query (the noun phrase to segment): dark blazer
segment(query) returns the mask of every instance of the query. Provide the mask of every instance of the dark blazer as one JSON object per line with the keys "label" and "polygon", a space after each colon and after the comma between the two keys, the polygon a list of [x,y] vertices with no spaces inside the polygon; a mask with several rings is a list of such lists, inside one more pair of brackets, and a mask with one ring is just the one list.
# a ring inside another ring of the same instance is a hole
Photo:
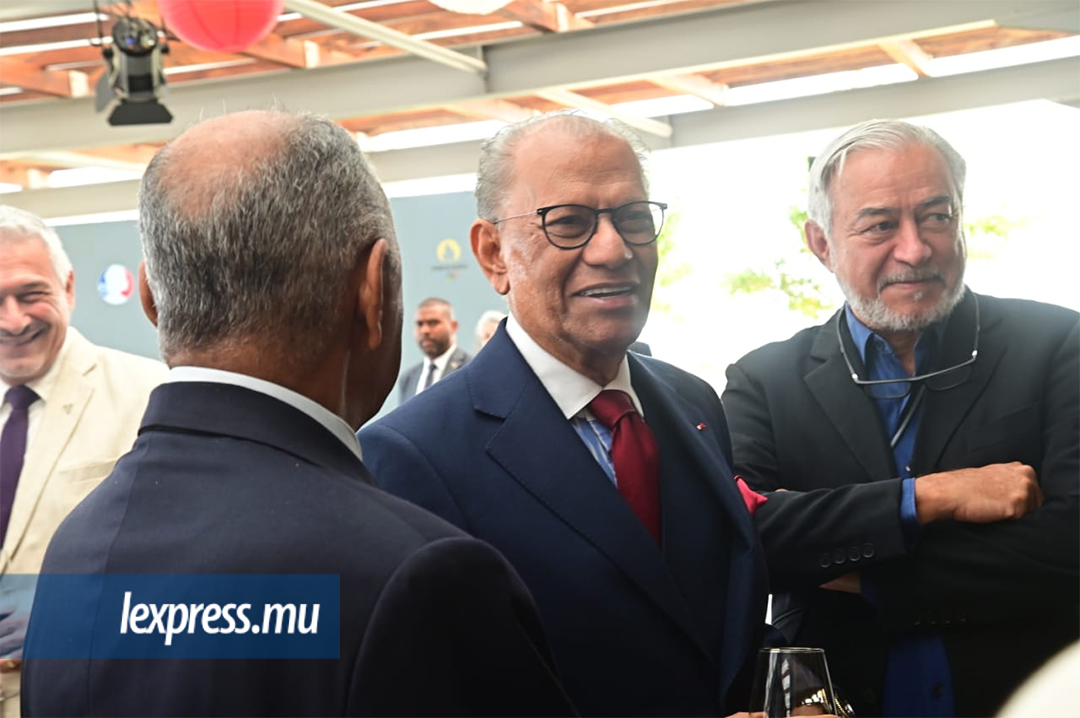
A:
{"label": "dark blazer", "polygon": [[[989,716],[1028,673],[1057,649],[1078,638],[1078,492],[1080,425],[1080,345],[1077,313],[1054,305],[981,296],[978,356],[970,380],[955,389],[927,393],[912,459],[913,476],[1016,460],[1035,467],[1045,499],[1043,507],[1018,520],[980,525],[947,521],[926,526],[912,549],[905,547],[899,516],[900,482],[877,406],[852,382],[839,350],[835,328],[842,311],[823,326],[804,330],[789,340],[759,348],[729,368],[723,400],[731,421],[736,468],[756,490],[791,489],[773,495],[755,517],[768,557],[774,591],[774,622],[794,643],[825,646],[835,680],[850,691],[858,715],[878,715],[887,644],[895,634],[929,627],[942,634],[952,673],[957,714]],[[969,292],[949,318],[937,367],[951,367],[969,357],[973,347],[975,296]],[[860,596],[816,589],[819,584],[856,570],[877,594],[872,604]],[[848,357],[860,359],[853,344]]]}
{"label": "dark blazer", "polygon": [[497,547],[518,571],[537,601],[567,693],[583,715],[724,715],[747,705],[739,674],[760,645],[766,593],[763,558],[749,516],[729,469],[729,440],[723,411],[713,390],[704,381],[657,360],[630,355],[632,381],[661,450],[662,551],[630,509],[506,334],[505,325],[470,364],[359,433],[366,459],[381,478],[379,485],[428,509]]}
{"label": "dark blazer", "polygon": [[[341,609],[340,660],[248,660],[26,660],[23,681],[23,715],[381,715],[568,714],[570,709],[552,674],[541,626],[528,592],[498,553],[423,510],[377,490],[363,465],[336,437],[308,416],[275,398],[236,386],[204,383],[173,383],[154,390],[134,449],[120,460],[112,474],[64,522],[53,539],[44,562],[44,573],[307,573],[340,575]],[[26,653],[33,655],[36,634],[50,629],[31,618]]]}
{"label": "dark blazer", "polygon": [[[399,398],[399,404],[416,395],[416,388],[422,373],[430,361],[426,359],[408,368],[402,373],[398,380]],[[472,356],[458,346],[451,355],[442,377],[444,379],[451,373],[462,367],[471,360]]]}

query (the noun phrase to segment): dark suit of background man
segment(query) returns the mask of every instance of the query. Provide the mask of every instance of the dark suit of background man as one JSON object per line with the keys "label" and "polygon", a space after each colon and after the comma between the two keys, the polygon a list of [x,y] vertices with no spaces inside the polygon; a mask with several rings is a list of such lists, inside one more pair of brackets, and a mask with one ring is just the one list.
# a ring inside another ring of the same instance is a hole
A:
{"label": "dark suit of background man", "polygon": [[31,616],[23,706],[25,715],[439,715],[567,713],[570,709],[553,677],[535,607],[518,578],[496,551],[413,505],[378,491],[362,462],[354,430],[381,406],[394,381],[400,356],[401,311],[399,254],[387,202],[353,137],[326,119],[272,112],[244,112],[203,122],[166,147],[150,163],[140,190],[140,228],[147,260],[139,284],[144,307],[159,329],[162,352],[171,368],[170,382],[153,392],[135,448],[59,528],[44,560],[45,573],[271,573],[340,575],[340,659],[34,660],[33,644],[51,629]]}
{"label": "dark suit of background man", "polygon": [[[718,397],[704,381],[664,363],[627,352],[647,319],[657,262],[656,237],[662,225],[662,205],[650,204],[637,142],[612,126],[574,115],[553,115],[513,126],[485,143],[476,188],[479,217],[471,229],[472,249],[494,289],[507,297],[511,315],[474,361],[360,433],[366,454],[385,488],[429,509],[497,547],[516,568],[536,598],[567,693],[584,715],[713,715],[745,706],[740,671],[759,646],[765,596],[763,557],[731,470],[727,426]],[[622,402],[625,416],[617,423],[605,412],[612,402]]]}
{"label": "dark suit of background man", "polygon": [[811,168],[807,245],[837,278],[848,305],[825,324],[754,351],[729,368],[724,403],[731,419],[736,468],[756,489],[775,492],[756,516],[770,564],[776,625],[795,643],[825,646],[836,682],[847,689],[859,715],[991,715],[1014,687],[1053,652],[1078,637],[1078,472],[1080,348],[1077,313],[1057,306],[974,294],[963,283],[966,250],[961,221],[965,161],[931,130],[893,121],[873,121],[851,129],[828,146]]}
{"label": "dark suit of background man", "polygon": [[416,311],[414,322],[415,338],[426,359],[403,372],[399,382],[400,403],[419,393],[450,373],[464,366],[472,357],[456,345],[458,323],[455,318],[452,305],[444,299],[429,298],[421,302]]}

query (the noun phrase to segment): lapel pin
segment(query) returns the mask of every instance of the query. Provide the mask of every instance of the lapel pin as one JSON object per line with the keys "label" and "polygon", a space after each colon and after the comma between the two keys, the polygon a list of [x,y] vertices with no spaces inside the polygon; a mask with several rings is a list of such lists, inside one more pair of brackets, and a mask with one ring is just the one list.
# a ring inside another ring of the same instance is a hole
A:
{"label": "lapel pin", "polygon": [[73,407],[73,405],[69,403],[62,406],[63,410],[66,414],[70,414],[71,411]]}
{"label": "lapel pin", "polygon": [[708,428],[707,427],[705,423],[697,423],[696,427],[698,431],[704,431]]}

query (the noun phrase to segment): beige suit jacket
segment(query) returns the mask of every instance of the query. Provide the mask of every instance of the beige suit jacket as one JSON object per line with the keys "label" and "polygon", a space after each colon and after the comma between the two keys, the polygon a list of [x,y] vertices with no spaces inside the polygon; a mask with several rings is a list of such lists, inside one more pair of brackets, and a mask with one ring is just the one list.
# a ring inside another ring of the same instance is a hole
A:
{"label": "beige suit jacket", "polygon": [[[40,569],[47,546],[56,528],[71,510],[108,475],[118,458],[129,451],[134,442],[151,390],[166,379],[169,371],[163,363],[95,345],[69,326],[67,342],[60,356],[57,376],[40,423],[27,449],[4,542],[0,550],[0,580],[4,574],[36,574]],[[18,715],[18,671],[0,672],[0,689],[5,699],[0,703],[0,716]]]}

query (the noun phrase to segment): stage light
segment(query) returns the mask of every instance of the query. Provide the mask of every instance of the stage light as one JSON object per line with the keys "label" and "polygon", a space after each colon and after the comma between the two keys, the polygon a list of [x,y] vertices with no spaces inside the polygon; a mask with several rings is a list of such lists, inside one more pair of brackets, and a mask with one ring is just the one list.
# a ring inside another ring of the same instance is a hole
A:
{"label": "stage light", "polygon": [[107,69],[97,86],[96,109],[100,113],[115,99],[118,103],[107,119],[110,125],[130,125],[168,123],[173,119],[172,114],[158,101],[166,82],[162,60],[162,53],[169,51],[162,32],[148,20],[128,15],[118,18],[112,30],[112,45],[107,47],[102,43]]}

